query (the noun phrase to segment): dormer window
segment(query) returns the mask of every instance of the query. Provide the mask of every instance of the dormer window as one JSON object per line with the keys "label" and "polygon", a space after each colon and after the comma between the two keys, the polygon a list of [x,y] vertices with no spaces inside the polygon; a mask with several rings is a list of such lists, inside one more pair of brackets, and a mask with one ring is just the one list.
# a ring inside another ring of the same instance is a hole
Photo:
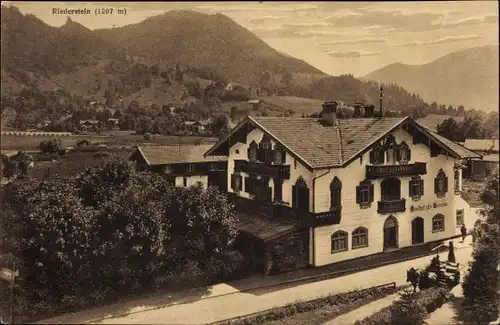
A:
{"label": "dormer window", "polygon": [[384,151],[382,147],[379,144],[375,146],[371,152],[370,150],[370,163],[373,164],[383,164],[384,162]]}
{"label": "dormer window", "polygon": [[445,196],[448,190],[448,179],[446,175],[442,169],[440,169],[434,181],[435,181],[435,192],[438,198],[441,198]]}
{"label": "dormer window", "polygon": [[252,141],[249,146],[248,151],[248,160],[252,161],[256,161],[257,159],[257,152],[258,146],[256,142],[254,141]]}
{"label": "dormer window", "polygon": [[411,159],[411,151],[406,143],[406,142],[403,141],[400,145],[398,149],[398,160],[400,164],[404,164],[408,163]]}

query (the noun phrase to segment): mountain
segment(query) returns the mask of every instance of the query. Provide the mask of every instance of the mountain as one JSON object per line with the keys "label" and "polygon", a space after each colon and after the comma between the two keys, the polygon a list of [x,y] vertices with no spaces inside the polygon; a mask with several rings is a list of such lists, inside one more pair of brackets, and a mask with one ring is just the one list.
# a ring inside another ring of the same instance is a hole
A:
{"label": "mountain", "polygon": [[96,34],[109,42],[124,48],[129,54],[150,59],[211,70],[217,75],[246,84],[256,84],[260,81],[262,72],[266,71],[274,73],[304,73],[315,74],[324,76],[324,73],[301,60],[279,53],[255,35],[226,16],[221,14],[210,15],[191,11],[170,11],[162,15],[151,17],[139,23],[118,28],[95,30]]}
{"label": "mountain", "polygon": [[458,106],[462,105],[468,108],[474,108],[486,111],[498,110],[499,92],[499,46],[483,46],[449,54],[429,63],[422,65],[407,65],[399,63],[392,64],[368,74],[363,79],[386,83],[394,83],[422,96],[424,100],[431,102],[435,101],[442,104]]}

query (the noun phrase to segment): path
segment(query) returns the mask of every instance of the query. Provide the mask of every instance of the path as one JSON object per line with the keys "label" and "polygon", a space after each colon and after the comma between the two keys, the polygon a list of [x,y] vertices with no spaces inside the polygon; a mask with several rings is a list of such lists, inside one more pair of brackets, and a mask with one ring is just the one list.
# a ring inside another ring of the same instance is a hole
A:
{"label": "path", "polygon": [[[223,320],[283,306],[301,300],[310,300],[326,295],[345,292],[350,290],[364,288],[395,281],[398,286],[406,282],[406,270],[412,266],[423,268],[431,260],[427,257],[389,265],[336,278],[311,283],[295,284],[290,284],[262,289],[258,289],[242,292],[237,288],[228,284],[221,284],[214,286],[209,293],[202,292],[198,293],[194,290],[184,292],[151,297],[135,304],[128,302],[128,306],[115,307],[115,311],[106,315],[89,312],[72,314],[40,322],[44,324],[76,323],[93,322],[96,318],[115,315],[119,312],[136,312],[132,314],[105,319],[99,323],[116,324],[204,324]],[[456,257],[461,264],[469,260],[471,253],[471,246],[464,244],[457,244]],[[197,294],[198,298],[203,297],[204,299],[186,302],[187,298]],[[170,303],[174,304],[162,307],[159,302]],[[446,253],[441,253],[441,259],[446,259]],[[152,306],[161,306],[155,309],[146,310]]]}

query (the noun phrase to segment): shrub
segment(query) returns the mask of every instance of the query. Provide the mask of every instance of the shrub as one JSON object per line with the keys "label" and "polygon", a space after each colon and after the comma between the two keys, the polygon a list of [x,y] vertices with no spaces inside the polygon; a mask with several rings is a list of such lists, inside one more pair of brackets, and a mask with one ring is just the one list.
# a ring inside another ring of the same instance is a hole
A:
{"label": "shrub", "polygon": [[153,138],[152,134],[148,132],[149,133],[145,133],[144,136],[144,140],[149,141],[151,141]]}
{"label": "shrub", "polygon": [[396,301],[391,305],[364,319],[356,322],[355,325],[391,325],[395,324],[416,325],[420,325],[424,324],[424,319],[427,313],[430,313],[443,305],[447,298],[448,292],[445,288],[439,287],[435,287],[426,290],[420,291],[416,293],[404,292],[400,300]]}

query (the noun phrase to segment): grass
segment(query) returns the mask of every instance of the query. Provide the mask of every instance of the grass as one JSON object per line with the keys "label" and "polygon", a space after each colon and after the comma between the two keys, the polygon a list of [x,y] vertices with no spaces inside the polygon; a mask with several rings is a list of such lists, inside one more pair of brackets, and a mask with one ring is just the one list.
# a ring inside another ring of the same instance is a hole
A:
{"label": "grass", "polygon": [[303,114],[307,115],[320,112],[323,102],[322,100],[318,99],[305,98],[292,96],[264,96],[258,98],[266,102],[278,106],[282,107],[285,109],[290,109],[295,112],[294,116],[299,117]]}
{"label": "grass", "polygon": [[[120,131],[120,133],[114,133],[111,135],[106,136],[92,135],[73,135],[65,137],[58,137],[62,142],[64,147],[75,146],[77,142],[84,140],[89,140],[93,144],[103,144],[111,146],[131,146],[145,144],[165,145],[188,144],[194,144],[197,139],[201,139],[203,144],[208,144],[217,142],[215,138],[184,136],[171,136],[155,135],[151,141],[145,141],[143,135],[134,135],[129,132]],[[41,141],[54,138],[49,136],[24,136],[2,135],[1,148],[3,150],[37,150]]]}

